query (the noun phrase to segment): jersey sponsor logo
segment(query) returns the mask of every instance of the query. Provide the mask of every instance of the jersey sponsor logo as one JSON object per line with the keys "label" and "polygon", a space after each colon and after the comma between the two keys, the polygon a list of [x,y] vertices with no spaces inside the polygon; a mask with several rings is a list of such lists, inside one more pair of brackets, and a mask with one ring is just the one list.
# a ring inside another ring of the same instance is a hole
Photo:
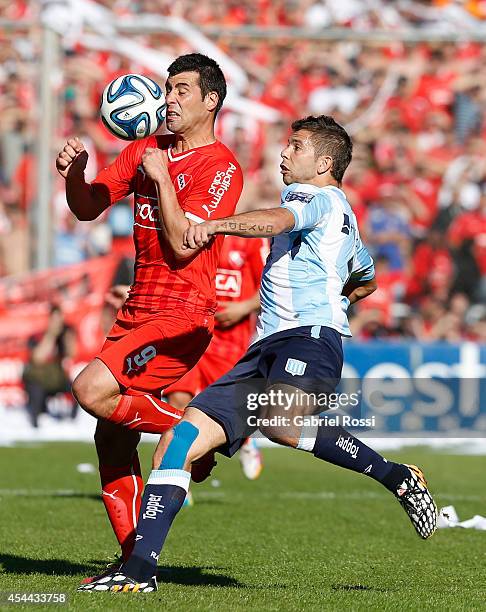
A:
{"label": "jersey sponsor logo", "polygon": [[286,202],[295,201],[293,200],[299,201],[305,203],[309,203],[315,196],[315,194],[306,193],[300,192],[290,192],[286,194],[285,199]]}
{"label": "jersey sponsor logo", "polygon": [[340,447],[343,451],[349,453],[356,460],[359,450],[359,446],[355,445],[352,438],[344,438],[343,436],[339,436],[338,440],[336,442],[336,446]]}
{"label": "jersey sponsor logo", "polygon": [[174,186],[177,193],[178,193],[188,186],[192,180],[192,176],[184,173],[179,173],[181,174],[178,174],[174,181]]}
{"label": "jersey sponsor logo", "polygon": [[293,376],[302,376],[306,369],[307,363],[293,358],[289,358],[286,363],[285,370]]}
{"label": "jersey sponsor logo", "polygon": [[241,294],[242,278],[241,271],[237,270],[233,270],[217,269],[215,284],[216,288],[216,293],[218,297],[227,297],[238,298]]}
{"label": "jersey sponsor logo", "polygon": [[[136,200],[135,213],[135,220],[134,224],[145,228],[158,230],[160,229],[159,210],[159,206],[154,203],[159,201],[154,197],[137,194],[137,198],[141,198]],[[152,225],[147,224],[149,221]]]}
{"label": "jersey sponsor logo", "polygon": [[232,178],[237,167],[230,161],[226,171],[217,171],[210,187],[207,192],[212,198],[209,204],[204,204],[202,207],[209,217],[218,207],[221,200],[230,187]]}

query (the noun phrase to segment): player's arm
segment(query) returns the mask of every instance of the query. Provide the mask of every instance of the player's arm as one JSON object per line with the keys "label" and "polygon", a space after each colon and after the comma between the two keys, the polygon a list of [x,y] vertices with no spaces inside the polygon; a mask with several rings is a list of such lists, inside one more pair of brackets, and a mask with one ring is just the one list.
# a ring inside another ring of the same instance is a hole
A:
{"label": "player's arm", "polygon": [[251,211],[219,219],[210,220],[187,229],[184,236],[184,244],[187,249],[194,249],[199,248],[207,244],[213,235],[219,234],[234,235],[247,238],[270,237],[289,231],[294,227],[295,221],[293,214],[285,208],[270,209]]}
{"label": "player's arm", "polygon": [[344,286],[342,291],[342,295],[347,296],[351,304],[365,298],[375,291],[377,287],[376,279],[373,277],[372,279],[364,281],[360,281],[356,279],[350,279]]}
{"label": "player's arm", "polygon": [[142,158],[142,163],[144,170],[150,178],[154,181],[157,192],[159,204],[159,215],[161,223],[161,230],[166,240],[170,246],[176,259],[181,260],[194,256],[194,251],[190,252],[183,248],[183,237],[185,232],[191,224],[178,202],[175,190],[168,170],[166,153],[157,148],[146,148]]}
{"label": "player's arm", "polygon": [[254,312],[258,312],[260,308],[260,302],[259,289],[255,294],[246,300],[229,302],[224,303],[221,309],[216,312],[215,317],[221,327],[226,328],[231,327],[241,321]]}
{"label": "player's arm", "polygon": [[365,298],[377,289],[377,285],[375,275],[375,271],[373,259],[362,242],[358,231],[357,230],[356,243],[356,251],[353,260],[350,277],[344,286],[342,292],[349,300],[351,304]]}
{"label": "player's arm", "polygon": [[59,173],[65,180],[66,198],[69,207],[78,220],[86,221],[95,219],[111,205],[109,190],[103,184],[90,184],[85,181],[84,173],[88,159],[88,154],[79,138],[70,138],[58,155],[56,161],[56,167]]}

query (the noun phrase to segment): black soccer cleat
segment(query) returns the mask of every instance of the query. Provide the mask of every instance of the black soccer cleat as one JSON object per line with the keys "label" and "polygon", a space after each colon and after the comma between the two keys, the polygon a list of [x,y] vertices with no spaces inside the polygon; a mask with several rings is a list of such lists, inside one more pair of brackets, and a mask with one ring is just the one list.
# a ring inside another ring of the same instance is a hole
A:
{"label": "black soccer cleat", "polygon": [[76,590],[86,592],[102,592],[125,593],[145,593],[157,591],[157,582],[155,576],[145,582],[141,582],[122,573],[116,571],[95,580],[89,583],[81,584]]}
{"label": "black soccer cleat", "polygon": [[396,496],[399,502],[407,514],[418,535],[423,539],[428,539],[433,535],[436,529],[438,513],[436,505],[427,487],[427,482],[422,471],[417,466],[404,464],[411,474],[398,486]]}
{"label": "black soccer cleat", "polygon": [[121,557],[117,557],[115,561],[107,565],[105,569],[98,574],[94,576],[87,577],[82,580],[81,584],[86,584],[91,583],[105,577],[110,574],[117,572],[122,568],[122,562]]}

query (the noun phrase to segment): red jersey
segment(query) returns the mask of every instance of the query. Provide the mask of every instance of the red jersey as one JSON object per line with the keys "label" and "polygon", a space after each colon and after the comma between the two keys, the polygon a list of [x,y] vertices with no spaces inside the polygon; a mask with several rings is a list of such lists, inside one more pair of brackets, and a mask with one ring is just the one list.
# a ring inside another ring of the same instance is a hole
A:
{"label": "red jersey", "polygon": [[183,262],[176,260],[170,247],[161,236],[158,201],[155,183],[145,175],[141,162],[141,157],[147,147],[167,150],[169,173],[174,185],[178,201],[187,218],[197,222],[229,216],[233,214],[242,189],[243,180],[240,166],[229,149],[219,142],[189,150],[177,155],[172,149],[176,135],[161,135],[130,143],[110,166],[102,170],[93,182],[107,187],[112,204],[134,192],[134,213],[135,275],[127,303],[131,307],[159,310],[166,308],[213,311],[216,307],[214,279],[224,236],[217,236],[193,258]]}
{"label": "red jersey", "polygon": [[[243,301],[253,296],[259,288],[262,270],[269,248],[267,239],[249,239],[233,236],[226,236],[216,276],[216,290],[219,306],[223,307],[225,302]],[[213,337],[206,351],[195,366],[181,378],[166,388],[165,393],[183,392],[195,395],[229,371],[243,355],[247,349],[254,326],[251,314],[231,328],[215,328]]]}
{"label": "red jersey", "polygon": [[[222,249],[216,275],[216,294],[219,307],[224,306],[225,302],[239,302],[249,299],[259,290],[262,271],[269,251],[268,240],[261,238],[251,239],[234,236],[227,236]],[[237,324],[229,328],[221,328],[216,324],[214,335],[215,342],[220,340],[232,347],[232,353],[236,351],[241,354],[247,350],[253,327],[252,317],[248,316]]]}

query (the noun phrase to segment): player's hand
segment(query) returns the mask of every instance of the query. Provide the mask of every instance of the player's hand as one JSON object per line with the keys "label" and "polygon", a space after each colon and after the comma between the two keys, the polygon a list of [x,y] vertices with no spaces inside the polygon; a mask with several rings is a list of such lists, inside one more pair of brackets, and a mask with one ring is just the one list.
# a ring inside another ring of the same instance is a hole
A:
{"label": "player's hand", "polygon": [[130,287],[129,285],[116,285],[111,287],[105,295],[105,301],[112,306],[117,310],[121,308],[127,299]]}
{"label": "player's hand", "polygon": [[141,159],[143,168],[148,177],[155,181],[169,177],[167,163],[167,155],[162,149],[147,147],[144,152]]}
{"label": "player's hand", "polygon": [[246,317],[251,312],[246,301],[242,301],[240,302],[225,302],[221,304],[221,308],[216,312],[215,317],[219,327],[224,328],[228,328],[236,324]]}
{"label": "player's hand", "polygon": [[63,148],[59,153],[56,159],[56,168],[61,176],[64,178],[73,173],[83,174],[87,164],[88,158],[88,154],[82,142],[76,137],[68,139],[68,140]]}
{"label": "player's hand", "polygon": [[199,224],[190,225],[184,233],[183,240],[183,249],[196,249],[204,246],[211,240],[215,232],[215,228],[212,222],[210,221]]}

